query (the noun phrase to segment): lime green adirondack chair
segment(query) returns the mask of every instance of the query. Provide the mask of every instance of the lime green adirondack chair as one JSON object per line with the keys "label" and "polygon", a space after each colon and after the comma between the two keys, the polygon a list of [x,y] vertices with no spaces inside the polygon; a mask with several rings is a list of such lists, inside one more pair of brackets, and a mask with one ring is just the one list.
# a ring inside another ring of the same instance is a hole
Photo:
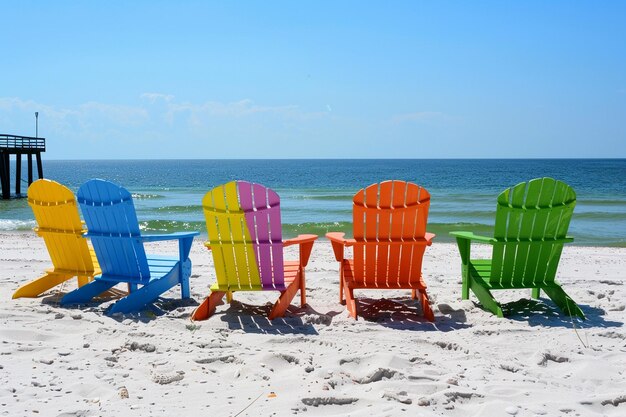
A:
{"label": "lime green adirondack chair", "polygon": [[[573,242],[573,238],[566,235],[576,202],[576,195],[573,189],[563,182],[548,178],[538,178],[525,183],[521,183],[502,192],[498,198],[493,238],[474,235],[470,232],[450,232],[456,238],[462,261],[462,299],[468,299],[470,288],[484,307],[498,316],[503,317],[502,309],[492,295],[491,290],[531,288],[533,298],[538,298],[542,289],[563,312],[571,316],[575,315],[585,319],[583,312],[555,280],[556,273],[564,243]],[[471,241],[493,245],[492,259],[472,259],[470,253]]]}

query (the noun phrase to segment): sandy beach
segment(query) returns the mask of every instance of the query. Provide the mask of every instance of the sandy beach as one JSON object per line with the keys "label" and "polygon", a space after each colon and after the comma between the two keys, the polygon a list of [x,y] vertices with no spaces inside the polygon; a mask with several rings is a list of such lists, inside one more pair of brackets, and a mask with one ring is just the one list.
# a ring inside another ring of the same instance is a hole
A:
{"label": "sandy beach", "polygon": [[[217,314],[208,321],[193,323],[188,318],[215,278],[211,257],[196,238],[192,252],[191,300],[180,301],[178,289],[170,290],[152,309],[141,314],[110,317],[104,313],[111,300],[81,308],[60,308],[57,300],[76,285],[72,280],[39,298],[11,300],[12,292],[21,284],[38,276],[49,264],[43,241],[30,232],[1,232],[0,237],[0,321],[0,416],[198,415],[201,411],[217,416],[283,416],[287,415],[414,416],[623,416],[626,412],[626,372],[625,290],[626,248],[566,246],[557,277],[587,315],[588,321],[573,323],[549,301],[520,301],[508,306],[521,312],[500,320],[470,301],[460,301],[460,261],[455,244],[434,244],[425,254],[424,273],[436,318],[434,325],[422,319],[421,310],[410,298],[408,292],[380,291],[361,292],[360,319],[355,322],[338,302],[338,268],[327,240],[317,241],[307,271],[308,308],[291,307],[286,317],[270,322],[265,318],[277,294],[236,293],[234,304],[218,306]],[[496,292],[496,298],[505,303],[531,298],[528,291]],[[153,253],[176,252],[168,243],[150,245]],[[474,253],[489,254],[489,247],[480,247]],[[287,259],[297,256],[289,247]]]}

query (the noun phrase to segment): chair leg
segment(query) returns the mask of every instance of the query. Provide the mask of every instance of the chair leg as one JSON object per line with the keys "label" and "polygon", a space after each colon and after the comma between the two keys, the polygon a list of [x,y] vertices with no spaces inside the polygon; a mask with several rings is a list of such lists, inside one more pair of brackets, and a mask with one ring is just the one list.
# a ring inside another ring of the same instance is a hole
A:
{"label": "chair leg", "polygon": [[300,296],[301,308],[304,308],[307,303],[306,300],[306,287],[305,272],[303,267],[300,272],[300,282],[299,286],[300,292]]}
{"label": "chair leg", "polygon": [[412,289],[411,294],[412,301],[413,300],[417,300],[418,299],[417,295],[417,291],[416,289]]}
{"label": "chair leg", "polygon": [[122,313],[126,314],[131,312],[140,311],[142,308],[156,300],[159,296],[171,288],[180,283],[177,271],[175,268],[170,274],[153,281],[130,293],[130,294],[113,304],[108,311],[109,314]]}
{"label": "chair leg", "polygon": [[346,297],[346,306],[348,310],[350,316],[354,318],[355,319],[357,319],[357,311],[356,298],[355,300],[353,289],[349,288],[348,289],[346,285],[346,288],[344,288],[344,292]]}
{"label": "chair leg", "polygon": [[71,278],[72,275],[61,274],[50,272],[39,278],[21,286],[15,292],[12,297],[14,299],[24,297],[28,297],[30,298],[35,297]]}
{"label": "chair leg", "polygon": [[189,279],[191,275],[192,264],[190,259],[187,259],[179,263],[179,269],[181,289],[181,298],[184,299],[190,298],[190,286]]}
{"label": "chair leg", "polygon": [[299,279],[296,279],[288,286],[286,290],[281,292],[281,294],[279,298],[274,305],[274,306],[268,317],[271,321],[272,320],[278,317],[283,317],[287,309],[290,305],[292,300],[295,296],[297,292],[300,288],[299,283]]}
{"label": "chair leg", "polygon": [[86,276],[82,275],[77,277],[77,283],[78,287],[81,287],[87,284],[93,280],[93,277],[91,276]]}
{"label": "chair leg", "polygon": [[457,237],[456,240],[458,246],[459,252],[461,258],[462,280],[462,299],[464,300],[469,299],[469,291],[472,286],[470,278],[470,270],[469,270],[471,263],[470,257],[471,247],[471,241],[468,239]]}
{"label": "chair leg", "polygon": [[471,289],[474,293],[484,308],[490,311],[499,317],[504,317],[502,310],[500,306],[495,299],[491,293],[488,289],[473,281],[471,287]]}
{"label": "chair leg", "polygon": [[204,300],[202,304],[195,309],[191,316],[191,321],[199,321],[208,319],[215,311],[216,308],[226,294],[226,292],[222,291],[212,291],[208,297]]}
{"label": "chair leg", "polygon": [[233,300],[233,292],[231,291],[227,291],[226,294],[226,302],[230,304]]}
{"label": "chair leg", "polygon": [[541,289],[538,287],[536,288],[532,288],[531,298],[532,297],[534,299],[539,299],[540,295],[540,293]]}
{"label": "chair leg", "polygon": [[60,302],[61,305],[74,304],[81,304],[89,302],[93,298],[115,286],[118,283],[107,281],[95,280],[65,295]]}
{"label": "chair leg", "polygon": [[556,287],[546,287],[542,288],[548,297],[566,314],[573,316],[577,316],[584,320],[586,319],[585,315],[575,302],[570,298],[560,286]]}
{"label": "chair leg", "polygon": [[463,265],[462,268],[462,299],[464,300],[468,300],[469,298],[470,283],[469,270],[467,266]]}
{"label": "chair leg", "polygon": [[[424,317],[430,322],[434,322],[434,314],[430,306],[429,299],[427,293],[425,289],[421,289],[420,291],[419,289],[419,296],[420,302],[422,306],[423,312]],[[413,290],[414,293],[417,290]]]}
{"label": "chair leg", "polygon": [[346,303],[344,295],[344,279],[343,268],[343,264],[340,264],[340,269],[339,273],[340,273],[339,293],[339,300],[340,304],[345,305]]}

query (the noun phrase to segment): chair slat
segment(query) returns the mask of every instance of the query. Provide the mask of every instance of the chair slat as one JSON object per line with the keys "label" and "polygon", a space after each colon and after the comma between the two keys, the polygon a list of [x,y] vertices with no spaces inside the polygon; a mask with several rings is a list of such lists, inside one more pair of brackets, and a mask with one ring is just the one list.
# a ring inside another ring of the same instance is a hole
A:
{"label": "chair slat", "polygon": [[[364,276],[360,278],[364,283],[373,287],[377,287],[377,270],[376,266],[378,249],[377,246],[368,245],[365,249],[365,271]],[[373,211],[365,211],[365,242],[377,242],[378,218],[378,213]],[[379,195],[379,184],[374,184],[365,189],[365,208],[371,208],[378,207]]]}
{"label": "chair slat", "polygon": [[[398,210],[406,207],[406,194],[407,184],[403,181],[394,181],[394,185],[393,190],[391,206],[394,209],[390,215],[390,231],[389,235],[392,242],[403,238],[404,219],[406,215],[410,210]],[[400,272],[400,253],[403,247],[399,245],[390,245],[389,250],[389,256],[387,276],[387,282],[391,285],[398,285],[401,279]]]}
{"label": "chair slat", "polygon": [[[378,214],[378,228],[376,238],[378,245],[376,245],[377,252],[375,260],[376,268],[375,285],[383,288],[388,286],[388,269],[389,245],[391,230],[391,210],[380,210]],[[378,207],[382,209],[391,209],[392,205],[393,181],[380,182],[378,193]]]}

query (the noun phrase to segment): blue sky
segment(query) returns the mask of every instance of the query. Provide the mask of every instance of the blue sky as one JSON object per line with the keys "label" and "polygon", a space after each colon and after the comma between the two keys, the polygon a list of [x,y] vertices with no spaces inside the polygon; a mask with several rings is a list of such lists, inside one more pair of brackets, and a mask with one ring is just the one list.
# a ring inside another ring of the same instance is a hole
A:
{"label": "blue sky", "polygon": [[39,133],[48,139],[47,159],[130,158],[376,158],[626,157],[626,2],[568,1],[483,2],[251,1],[227,2],[188,1],[82,2],[1,2],[0,133],[34,135],[34,111],[40,111]]}

